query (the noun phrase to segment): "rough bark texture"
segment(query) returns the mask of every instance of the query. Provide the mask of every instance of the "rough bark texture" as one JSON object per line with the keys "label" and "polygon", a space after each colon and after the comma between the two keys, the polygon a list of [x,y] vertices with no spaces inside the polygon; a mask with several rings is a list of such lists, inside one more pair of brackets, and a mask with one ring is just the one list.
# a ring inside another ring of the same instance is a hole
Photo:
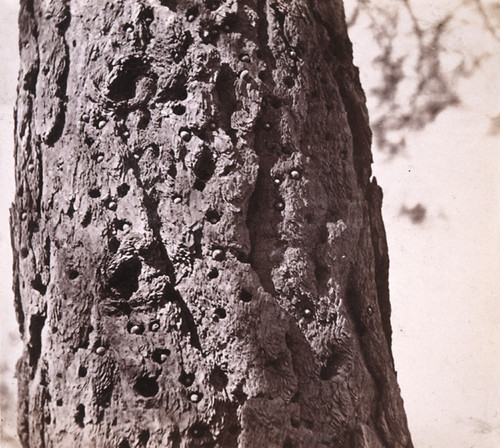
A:
{"label": "rough bark texture", "polygon": [[371,175],[370,130],[357,71],[354,67],[340,0],[185,0],[22,0],[20,19],[21,66],[16,121],[16,168],[17,194],[12,211],[16,310],[26,351],[19,363],[19,433],[24,447],[412,447],[389,347],[391,339],[387,249],[380,211],[382,194]]}

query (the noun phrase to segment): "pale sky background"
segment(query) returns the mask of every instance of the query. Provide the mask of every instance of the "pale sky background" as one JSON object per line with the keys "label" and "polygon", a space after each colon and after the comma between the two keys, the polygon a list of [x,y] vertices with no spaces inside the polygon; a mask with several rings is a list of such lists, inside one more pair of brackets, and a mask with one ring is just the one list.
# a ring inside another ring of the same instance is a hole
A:
{"label": "pale sky background", "polygon": [[[461,82],[459,92],[462,103],[442,113],[435,122],[422,132],[407,135],[408,148],[403,154],[391,159],[375,152],[374,171],[385,192],[384,214],[391,259],[390,281],[392,302],[393,347],[399,383],[401,387],[415,448],[498,448],[500,444],[500,280],[500,136],[489,133],[493,117],[500,117],[500,50],[491,45],[492,55],[474,76]],[[8,225],[8,209],[14,195],[12,120],[18,64],[17,49],[17,0],[0,0],[0,312],[1,318],[0,339],[1,447],[15,447],[15,382],[13,371],[20,349],[12,304],[10,231]],[[374,79],[374,68],[370,66],[372,52],[370,36],[360,27],[352,35],[356,64],[360,66],[362,82],[367,92]],[[458,30],[444,42],[450,49],[479,46],[488,51],[490,43],[481,36]],[[413,1],[420,15],[431,20],[445,8],[458,4],[459,0]],[[425,221],[417,226],[401,213],[401,206],[412,207],[420,202],[428,209]],[[368,110],[375,111],[376,101],[368,95]]]}

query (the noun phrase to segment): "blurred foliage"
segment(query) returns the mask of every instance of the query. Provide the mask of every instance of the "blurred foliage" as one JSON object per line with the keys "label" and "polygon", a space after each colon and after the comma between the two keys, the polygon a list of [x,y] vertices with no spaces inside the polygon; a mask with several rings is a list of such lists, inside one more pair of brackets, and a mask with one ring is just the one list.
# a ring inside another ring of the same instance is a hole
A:
{"label": "blurred foliage", "polygon": [[358,32],[369,33],[373,43],[370,49],[374,53],[369,55],[373,69],[368,85],[363,83],[369,99],[375,99],[377,104],[370,111],[375,148],[390,155],[400,154],[406,147],[405,137],[409,131],[421,130],[434,121],[439,114],[449,107],[459,104],[458,85],[461,80],[471,76],[480,68],[483,61],[493,55],[491,47],[500,53],[500,2],[484,0],[429,1],[425,0],[345,0],[347,20],[351,35]]}

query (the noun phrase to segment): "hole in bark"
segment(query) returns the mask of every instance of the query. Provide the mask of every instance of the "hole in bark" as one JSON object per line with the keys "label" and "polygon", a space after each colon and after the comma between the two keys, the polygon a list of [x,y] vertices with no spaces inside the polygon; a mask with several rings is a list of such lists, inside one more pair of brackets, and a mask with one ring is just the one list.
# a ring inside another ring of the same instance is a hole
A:
{"label": "hole in bark", "polygon": [[190,435],[196,438],[200,438],[204,436],[208,431],[208,426],[200,422],[197,422],[191,427],[189,431]]}
{"label": "hole in bark", "polygon": [[237,19],[237,15],[235,14],[228,14],[224,19],[222,23],[222,29],[226,32],[230,32],[235,29],[236,29],[238,21]]}
{"label": "hole in bark", "polygon": [[289,437],[287,437],[283,445],[283,448],[297,448],[297,447],[296,443],[292,441]]}
{"label": "hole in bark", "polygon": [[210,279],[214,279],[218,277],[219,276],[219,272],[217,268],[213,268],[208,272],[208,276]]}
{"label": "hole in bark", "polygon": [[85,137],[84,141],[86,145],[90,147],[91,146],[94,144],[94,139],[90,137],[86,136],[88,137]]}
{"label": "hole in bark", "polygon": [[32,288],[39,292],[42,296],[46,293],[47,287],[42,281],[41,276],[40,274],[36,274],[35,278],[31,281],[31,284]]}
{"label": "hole in bark", "polygon": [[167,358],[170,354],[170,350],[166,349],[155,349],[153,352],[152,357],[153,361],[159,364],[161,364],[166,361]]}
{"label": "hole in bark", "polygon": [[290,76],[285,76],[283,79],[283,81],[286,87],[291,88],[295,85],[295,80]]}
{"label": "hole in bark", "polygon": [[222,391],[227,385],[228,383],[228,379],[226,373],[218,366],[216,366],[211,372],[209,380],[214,389],[218,391]]}
{"label": "hole in bark", "polygon": [[218,307],[214,312],[214,317],[218,319],[222,319],[226,318],[227,314],[225,309],[221,307]]}
{"label": "hole in bark", "polygon": [[38,314],[31,315],[29,330],[30,334],[30,338],[28,346],[29,360],[30,367],[36,365],[41,353],[41,347],[42,343],[41,338],[41,334],[43,327],[45,323],[46,317]]}
{"label": "hole in bark", "polygon": [[273,108],[277,109],[281,107],[283,103],[283,101],[279,98],[274,96],[270,98],[270,103]]}
{"label": "hole in bark", "polygon": [[219,112],[219,122],[221,123],[221,127],[228,133],[234,144],[236,140],[236,136],[234,131],[231,127],[231,116],[238,107],[238,102],[235,94],[234,87],[237,77],[236,73],[231,68],[228,64],[222,64],[221,69],[217,77],[215,87],[220,105]]}
{"label": "hole in bark", "polygon": [[150,433],[147,429],[140,432],[138,439],[139,437],[139,442],[144,445],[146,445],[150,437]]}
{"label": "hole in bark", "polygon": [[79,275],[79,272],[75,270],[70,270],[68,274],[69,279],[72,280],[76,279]]}
{"label": "hole in bark", "polygon": [[123,439],[118,446],[118,448],[130,448],[130,445],[128,439]]}
{"label": "hole in bark", "polygon": [[[161,5],[166,7],[175,12],[177,8],[177,0],[160,0]],[[149,435],[149,432],[148,433]]]}
{"label": "hole in bark", "polygon": [[87,368],[84,366],[80,366],[78,372],[78,376],[81,377],[85,377],[87,374]]}
{"label": "hole in bark", "polygon": [[243,392],[241,383],[240,385],[239,383],[232,394],[233,396],[236,399],[240,405],[242,405],[247,399],[247,394]]}
{"label": "hole in bark", "polygon": [[205,187],[205,182],[200,180],[201,179],[196,179],[193,185],[194,188],[199,191],[203,191]]}
{"label": "hole in bark", "polygon": [[177,104],[173,106],[172,105],[172,109],[173,113],[179,116],[185,114],[186,110],[186,108],[184,105],[180,104]]}
{"label": "hole in bark", "polygon": [[56,404],[56,405],[60,407],[61,406],[63,405],[63,400],[61,399],[57,399]]}
{"label": "hole in bark", "polygon": [[83,404],[79,404],[76,409],[77,409],[75,414],[74,417],[75,423],[82,428],[86,425],[84,425],[85,411],[85,407]]}
{"label": "hole in bark", "polygon": [[127,331],[132,334],[142,334],[144,331],[144,327],[142,324],[138,324],[133,322],[129,322],[127,325]]}
{"label": "hole in bark", "polygon": [[205,3],[206,7],[211,10],[213,10],[217,9],[220,5],[220,0],[206,0]]}
{"label": "hole in bark", "polygon": [[216,165],[211,151],[207,147],[203,147],[202,152],[198,153],[195,164],[194,163],[193,171],[195,174],[201,181],[206,182],[211,178],[215,170]]}
{"label": "hole in bark", "polygon": [[130,187],[128,184],[124,183],[125,184],[121,184],[117,189],[117,192],[119,197],[123,197],[126,196],[126,195],[130,189]]}
{"label": "hole in bark", "polygon": [[243,302],[247,303],[251,301],[252,299],[252,295],[248,290],[244,289],[242,289],[239,294],[239,299]]}
{"label": "hole in bark", "polygon": [[117,230],[123,231],[128,229],[131,225],[131,223],[125,220],[115,220],[114,224]]}
{"label": "hole in bark", "polygon": [[99,198],[101,194],[100,189],[98,188],[93,188],[89,190],[89,196],[92,198]]}
{"label": "hole in bark", "polygon": [[212,224],[216,224],[220,219],[220,216],[218,212],[214,210],[208,210],[205,216],[208,221]]}
{"label": "hole in bark", "polygon": [[136,58],[131,58],[123,63],[109,85],[107,96],[114,101],[125,101],[134,98],[136,94],[136,85],[139,77],[144,73],[145,69],[144,62]]}
{"label": "hole in bark", "polygon": [[187,89],[183,83],[187,80],[181,77],[177,77],[172,81],[160,92],[159,97],[160,101],[182,101],[186,99],[188,95]]}
{"label": "hole in bark", "polygon": [[189,387],[193,384],[195,377],[193,373],[190,373],[182,372],[179,378],[179,380],[185,387]]}
{"label": "hole in bark", "polygon": [[300,425],[300,421],[297,417],[293,416],[292,416],[290,420],[291,426],[295,428],[298,428]]}
{"label": "hole in bark", "polygon": [[320,371],[320,378],[326,382],[339,373],[340,368],[344,363],[346,359],[346,354],[332,348],[332,352],[326,361],[326,362],[322,367]]}
{"label": "hole in bark", "polygon": [[139,287],[139,283],[138,279],[141,272],[142,266],[141,261],[135,258],[131,258],[122,262],[116,270],[111,276],[108,283],[108,287],[122,297],[128,300]]}
{"label": "hole in bark", "polygon": [[116,237],[112,237],[109,241],[108,243],[108,247],[111,253],[116,253],[118,250],[120,246],[120,242]]}
{"label": "hole in bark", "polygon": [[28,249],[26,247],[22,247],[20,253],[22,258],[27,258],[27,257],[29,253]]}
{"label": "hole in bark", "polygon": [[188,20],[189,21],[193,21],[198,15],[199,14],[198,7],[190,7],[186,12],[186,17]]}
{"label": "hole in bark", "polygon": [[153,378],[146,376],[138,378],[134,386],[134,390],[141,395],[145,397],[152,397],[156,395],[159,391],[159,387],[157,382],[155,378]]}
{"label": "hole in bark", "polygon": [[84,217],[81,222],[82,227],[86,228],[90,223],[92,219],[92,214],[91,210],[87,210],[87,211],[84,216]]}
{"label": "hole in bark", "polygon": [[194,403],[198,403],[202,400],[203,396],[204,395],[200,392],[193,392],[189,394],[189,400]]}

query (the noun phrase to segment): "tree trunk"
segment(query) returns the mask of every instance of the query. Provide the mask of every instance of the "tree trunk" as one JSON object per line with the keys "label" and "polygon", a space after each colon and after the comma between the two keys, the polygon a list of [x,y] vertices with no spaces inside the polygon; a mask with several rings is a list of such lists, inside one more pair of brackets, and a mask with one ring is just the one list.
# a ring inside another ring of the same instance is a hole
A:
{"label": "tree trunk", "polygon": [[371,178],[370,134],[364,96],[353,64],[341,0],[188,0],[22,0],[20,19],[21,66],[16,114],[16,196],[11,215],[16,309],[25,350],[19,364],[19,433],[24,447],[412,447],[392,361],[387,248],[381,216],[381,190]]}

